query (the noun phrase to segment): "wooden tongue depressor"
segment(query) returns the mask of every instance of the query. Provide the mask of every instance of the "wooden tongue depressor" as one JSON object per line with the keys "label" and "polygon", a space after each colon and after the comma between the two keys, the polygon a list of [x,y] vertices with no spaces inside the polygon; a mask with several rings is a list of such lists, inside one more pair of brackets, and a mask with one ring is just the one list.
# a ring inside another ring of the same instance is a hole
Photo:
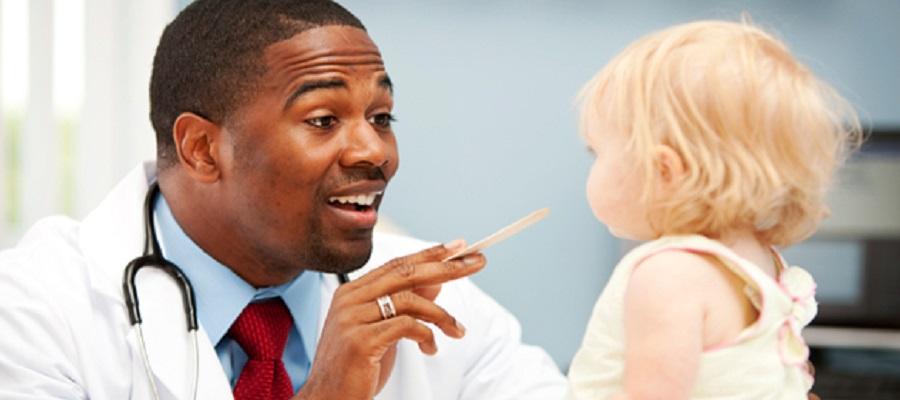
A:
{"label": "wooden tongue depressor", "polygon": [[542,208],[499,230],[492,234],[460,251],[444,259],[444,262],[455,259],[463,258],[467,255],[479,252],[512,236],[518,233],[534,223],[539,221],[546,217],[549,213],[549,208]]}

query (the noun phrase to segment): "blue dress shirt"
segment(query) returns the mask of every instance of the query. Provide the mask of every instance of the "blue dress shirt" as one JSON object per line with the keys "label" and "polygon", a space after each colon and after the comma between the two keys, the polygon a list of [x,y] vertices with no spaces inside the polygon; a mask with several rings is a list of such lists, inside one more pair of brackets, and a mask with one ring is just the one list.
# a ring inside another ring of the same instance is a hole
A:
{"label": "blue dress shirt", "polygon": [[247,355],[235,341],[226,335],[231,325],[249,303],[281,296],[294,321],[294,328],[290,332],[284,354],[282,358],[293,385],[294,391],[298,391],[306,381],[316,349],[317,332],[321,301],[320,297],[322,273],[307,270],[290,282],[275,287],[255,288],[243,280],[239,276],[206,253],[187,236],[175,219],[164,197],[160,194],[155,201],[154,214],[160,245],[164,256],[182,269],[192,284],[196,297],[198,321],[215,347],[220,362],[233,389],[247,360]]}

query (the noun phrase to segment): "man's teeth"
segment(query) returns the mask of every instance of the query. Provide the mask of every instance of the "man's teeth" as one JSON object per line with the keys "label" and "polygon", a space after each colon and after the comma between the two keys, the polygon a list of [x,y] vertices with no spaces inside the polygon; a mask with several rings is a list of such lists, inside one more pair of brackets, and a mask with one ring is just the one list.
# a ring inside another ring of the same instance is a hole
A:
{"label": "man's teeth", "polygon": [[329,198],[329,202],[333,203],[348,204],[353,204],[363,206],[371,206],[374,202],[377,196],[381,194],[381,192],[372,192],[374,193],[356,195],[346,196],[338,196]]}

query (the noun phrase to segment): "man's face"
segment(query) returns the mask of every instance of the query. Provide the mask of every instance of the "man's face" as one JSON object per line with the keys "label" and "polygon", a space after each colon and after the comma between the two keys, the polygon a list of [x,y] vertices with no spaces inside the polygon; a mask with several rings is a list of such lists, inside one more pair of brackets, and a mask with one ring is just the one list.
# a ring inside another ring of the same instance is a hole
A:
{"label": "man's face", "polygon": [[289,39],[273,44],[266,49],[263,60],[268,70],[262,78],[259,92],[224,123],[225,139],[233,161],[222,173],[222,182],[237,229],[235,235],[243,240],[255,258],[272,268],[291,270],[311,269],[332,272],[350,271],[363,265],[369,258],[372,246],[372,233],[377,217],[377,210],[387,183],[396,172],[399,160],[395,138],[391,127],[392,89],[378,49],[363,30],[342,26],[327,26],[305,31]]}

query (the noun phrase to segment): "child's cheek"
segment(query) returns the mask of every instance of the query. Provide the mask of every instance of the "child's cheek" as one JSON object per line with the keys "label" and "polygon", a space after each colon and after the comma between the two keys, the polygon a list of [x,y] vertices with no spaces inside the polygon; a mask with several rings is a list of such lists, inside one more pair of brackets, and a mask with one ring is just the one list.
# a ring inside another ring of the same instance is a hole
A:
{"label": "child's cheek", "polygon": [[586,187],[586,197],[594,215],[600,222],[604,222],[604,212],[607,211],[603,199],[605,191],[602,182],[603,176],[602,169],[598,162],[595,161],[587,180]]}

